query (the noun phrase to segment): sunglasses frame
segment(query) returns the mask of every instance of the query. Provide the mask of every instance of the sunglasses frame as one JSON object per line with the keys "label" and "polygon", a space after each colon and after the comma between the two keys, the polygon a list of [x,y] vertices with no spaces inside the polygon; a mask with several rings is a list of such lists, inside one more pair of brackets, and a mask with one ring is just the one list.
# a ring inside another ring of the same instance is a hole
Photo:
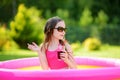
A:
{"label": "sunglasses frame", "polygon": [[60,26],[57,28],[53,28],[56,29],[57,29],[58,32],[63,32],[64,31],[65,32],[67,28],[64,28]]}

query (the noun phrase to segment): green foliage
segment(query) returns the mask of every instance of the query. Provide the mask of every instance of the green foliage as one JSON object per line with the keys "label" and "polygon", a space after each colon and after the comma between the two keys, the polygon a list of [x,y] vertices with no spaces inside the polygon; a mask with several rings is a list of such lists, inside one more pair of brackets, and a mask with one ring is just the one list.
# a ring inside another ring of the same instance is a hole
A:
{"label": "green foliage", "polygon": [[[69,34],[68,37],[70,36],[71,38],[68,39],[73,40],[73,42],[76,42],[77,40],[81,42],[83,42],[86,38],[90,36],[91,26],[93,22],[93,19],[92,14],[89,8],[84,8],[84,9],[81,16],[80,15],[80,19],[77,23],[77,21],[73,21],[68,24],[70,24],[69,28],[70,26],[70,32],[67,33]],[[74,24],[71,23],[74,22]]]}
{"label": "green foliage", "polygon": [[120,31],[120,28],[118,24],[117,26],[118,22],[118,18],[114,17],[113,22],[109,24],[108,25],[109,18],[107,14],[103,11],[101,11],[103,10],[99,11],[97,18],[95,18],[96,28],[96,32],[97,30],[96,34],[94,30],[93,32],[92,30],[92,34],[94,32],[95,34],[94,35],[98,34],[97,37],[98,35],[100,39],[101,37],[102,42],[112,44],[119,45],[120,43],[120,38],[118,37],[120,33],[119,29]]}
{"label": "green foliage", "polygon": [[68,19],[69,15],[68,11],[66,10],[58,9],[56,12],[56,14],[62,18],[63,19]]}
{"label": "green foliage", "polygon": [[[47,11],[49,10],[53,15],[57,15],[55,14],[57,9],[63,9],[63,10],[65,9],[69,11],[70,17],[71,18],[76,20],[77,19],[78,21],[80,14],[81,16],[81,13],[86,6],[87,8],[88,6],[89,10],[90,8],[93,14],[93,16],[97,16],[95,15],[100,11],[98,10],[102,10],[106,12],[111,19],[110,20],[111,23],[113,17],[114,19],[115,15],[116,17],[120,17],[119,12],[120,14],[120,5],[119,0],[113,0],[115,1],[109,0],[111,1],[107,0],[89,0],[91,1],[85,0],[63,0],[65,1],[61,0],[33,0],[35,1],[31,0],[8,0],[10,1],[6,0],[1,0],[0,3],[0,7],[1,5],[0,9],[1,13],[0,11],[0,19],[1,17],[2,21],[9,22],[9,21],[15,14],[17,10],[16,8],[20,5],[19,4],[23,3],[28,7],[34,6],[41,10],[43,10],[42,16],[47,17],[45,16]],[[119,24],[120,22],[120,18],[118,22]]]}
{"label": "green foliage", "polygon": [[7,40],[5,44],[3,45],[2,50],[4,51],[8,50],[7,51],[19,49],[19,45],[14,41],[12,39],[8,39],[10,40]]}
{"label": "green foliage", "polygon": [[47,17],[45,18],[49,18],[53,15],[52,14],[50,10],[46,10],[45,16]]}
{"label": "green foliage", "polygon": [[106,25],[108,21],[108,17],[106,13],[105,12],[101,10],[102,11],[98,12],[98,15],[96,19],[95,17],[95,23],[101,26],[101,27]]}
{"label": "green foliage", "polygon": [[41,19],[39,18],[41,14],[42,13],[35,8],[36,7],[27,8],[22,4],[18,7],[18,11],[13,21],[10,22],[11,34],[12,38],[23,48],[27,48],[27,45],[26,44],[30,42],[34,42],[33,41],[37,43],[38,44],[40,44],[42,42],[43,38],[43,28],[45,21],[45,20],[41,18]]}
{"label": "green foliage", "polygon": [[99,35],[101,35],[102,29],[104,29],[108,23],[108,19],[109,19],[107,14],[102,10],[100,12],[99,10],[97,17],[94,18],[94,24],[91,25],[89,31],[90,29],[90,37],[92,37],[103,38]]}
{"label": "green foliage", "polygon": [[107,43],[114,45],[120,45],[120,36],[119,38],[120,30],[120,25],[110,24],[108,25],[106,25],[103,29],[102,27],[100,35],[102,42]]}
{"label": "green foliage", "polygon": [[79,50],[81,46],[81,45],[79,41],[76,42],[71,44],[72,50],[75,51]]}
{"label": "green foliage", "polygon": [[17,49],[20,47],[10,38],[9,32],[10,31],[6,29],[5,26],[1,26],[0,29],[0,51],[4,50],[8,50]]}
{"label": "green foliage", "polygon": [[[75,42],[78,40],[81,42],[87,38],[88,37],[95,37],[100,38],[103,42],[113,44],[118,44],[120,41],[119,36],[118,38],[119,34],[120,14],[120,5],[119,0],[113,0],[115,1],[109,0],[89,0],[91,1],[85,0],[8,0],[1,0],[0,3],[0,20],[3,24],[5,22],[8,26],[8,22],[9,23],[14,26],[17,26],[17,28],[11,31],[13,39],[23,47],[26,47],[26,42],[30,42],[34,41],[38,43],[39,43],[43,40],[40,39],[43,37],[42,28],[41,30],[42,27],[36,29],[36,31],[33,31],[33,28],[31,28],[32,25],[39,25],[41,23],[42,25],[44,22],[44,20],[41,20],[37,18],[36,17],[36,20],[34,15],[41,16],[47,19],[53,16],[58,16],[65,20],[66,24],[66,27],[68,27],[67,36],[66,34],[67,39],[71,41],[71,42]],[[17,10],[17,9],[21,3],[25,4],[28,8],[25,7],[24,10],[21,6],[21,10]],[[38,34],[40,38],[39,39],[34,37],[37,33]],[[16,15],[16,16],[13,21],[9,22],[15,15]],[[30,22],[34,22],[34,20],[37,22],[34,24]],[[31,9],[31,6],[34,6],[34,8]],[[28,35],[32,35],[32,39],[30,36]],[[25,26],[29,26],[28,30],[27,27]],[[40,36],[39,34],[38,30],[39,32],[40,30]],[[37,19],[39,22],[36,21]],[[31,16],[32,14],[33,16],[33,17]],[[78,36],[79,34],[79,38]]]}
{"label": "green foliage", "polygon": [[85,49],[90,51],[93,50],[99,50],[101,45],[100,39],[99,41],[97,38],[87,38],[83,43]]}
{"label": "green foliage", "polygon": [[0,27],[0,49],[1,51],[3,46],[6,42],[8,37],[6,34],[7,34],[7,30],[6,32],[5,27]]}
{"label": "green foliage", "polygon": [[93,20],[91,12],[88,8],[85,8],[80,19],[80,25],[83,26],[87,26],[92,24]]}

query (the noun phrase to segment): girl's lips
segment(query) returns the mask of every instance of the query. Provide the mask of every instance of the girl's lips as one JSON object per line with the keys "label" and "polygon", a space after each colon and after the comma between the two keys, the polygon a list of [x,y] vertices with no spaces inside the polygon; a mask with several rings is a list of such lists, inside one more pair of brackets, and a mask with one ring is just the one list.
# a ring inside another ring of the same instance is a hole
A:
{"label": "girl's lips", "polygon": [[63,35],[59,35],[63,37],[65,36]]}
{"label": "girl's lips", "polygon": [[61,36],[64,36],[64,34],[61,34]]}

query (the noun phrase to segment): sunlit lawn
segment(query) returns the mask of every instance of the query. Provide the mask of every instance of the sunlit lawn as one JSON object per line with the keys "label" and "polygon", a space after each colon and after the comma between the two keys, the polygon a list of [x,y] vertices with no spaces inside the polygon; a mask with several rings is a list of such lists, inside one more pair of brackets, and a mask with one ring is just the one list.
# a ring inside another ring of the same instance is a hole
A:
{"label": "sunlit lawn", "polygon": [[83,49],[81,49],[76,52],[75,53],[76,57],[77,55],[82,56],[95,57],[99,57],[112,58],[120,58],[120,46],[102,46],[100,50],[98,51],[87,51]]}
{"label": "sunlit lawn", "polygon": [[[85,56],[90,57],[100,57],[115,58],[120,58],[120,46],[104,46],[100,49],[102,50],[96,51],[87,51],[82,48],[78,49],[80,50],[74,51],[74,55],[77,56],[83,56],[87,57]],[[29,50],[14,50],[10,51],[6,51],[0,52],[0,61],[8,60],[13,59],[21,58],[30,57],[36,57],[37,55],[37,53]]]}

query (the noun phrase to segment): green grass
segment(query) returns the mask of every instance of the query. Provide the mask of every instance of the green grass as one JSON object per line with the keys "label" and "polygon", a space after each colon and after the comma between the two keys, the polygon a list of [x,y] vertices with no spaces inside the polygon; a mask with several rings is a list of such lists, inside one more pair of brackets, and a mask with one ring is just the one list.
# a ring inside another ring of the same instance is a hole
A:
{"label": "green grass", "polygon": [[96,51],[87,51],[82,48],[79,50],[75,52],[75,56],[79,56],[77,55],[82,56],[95,57],[99,57],[112,58],[120,58],[120,46],[109,46],[105,45],[107,46],[102,46],[100,50]]}
{"label": "green grass", "polygon": [[[94,57],[98,57],[113,58],[120,58],[120,46],[103,46],[102,45],[101,50],[97,51],[87,51],[82,48],[78,49],[80,50],[74,51],[74,55],[77,56],[81,56]],[[20,50],[22,49],[19,50],[5,51],[0,52],[0,61],[8,60],[20,58],[33,57],[37,57],[38,56],[37,53],[29,50]]]}
{"label": "green grass", "polygon": [[0,52],[0,61],[8,60],[21,58],[32,57],[36,57],[37,55],[37,53],[29,50],[25,50],[19,49],[19,50],[5,51]]}

